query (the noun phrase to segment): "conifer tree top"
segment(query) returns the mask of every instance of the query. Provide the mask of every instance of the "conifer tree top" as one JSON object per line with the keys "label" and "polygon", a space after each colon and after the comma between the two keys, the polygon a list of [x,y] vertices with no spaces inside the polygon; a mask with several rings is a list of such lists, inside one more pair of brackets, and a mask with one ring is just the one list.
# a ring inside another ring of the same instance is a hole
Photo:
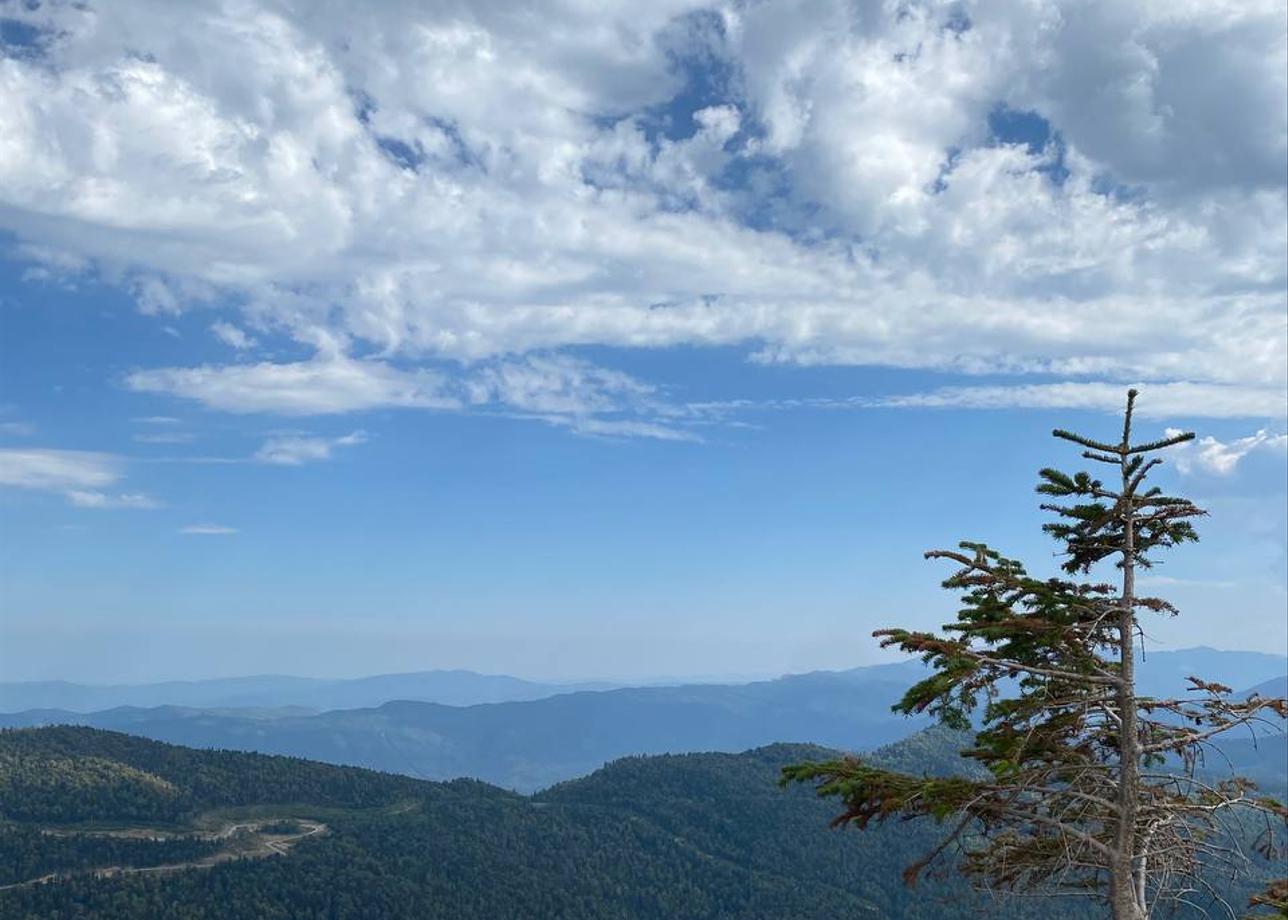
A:
{"label": "conifer tree top", "polygon": [[[1137,594],[1134,573],[1165,550],[1199,539],[1191,521],[1205,513],[1187,498],[1167,494],[1147,480],[1167,449],[1194,438],[1192,433],[1135,442],[1132,430],[1136,391],[1130,391],[1116,444],[1057,428],[1055,438],[1083,447],[1082,457],[1106,468],[1102,479],[1085,471],[1040,470],[1037,490],[1054,519],[1042,528],[1059,543],[1063,577],[1035,577],[1021,563],[978,541],[925,554],[958,566],[942,585],[961,597],[957,617],[936,633],[885,627],[873,633],[882,645],[920,656],[928,675],[910,687],[895,708],[905,713],[932,713],[951,726],[974,734],[963,755],[979,767],[971,778],[938,779],[887,772],[856,757],[787,768],[783,782],[809,781],[844,805],[834,823],[864,827],[876,819],[927,817],[952,824],[941,846],[906,871],[909,884],[946,852],[972,881],[988,889],[1102,897],[1118,920],[1137,920],[1206,888],[1205,875],[1218,870],[1247,871],[1253,842],[1270,856],[1287,813],[1242,777],[1213,775],[1203,755],[1229,729],[1274,730],[1288,714],[1284,699],[1233,699],[1229,688],[1191,676],[1189,691],[1168,699],[1137,696],[1134,675],[1134,645],[1144,641],[1143,617],[1178,613],[1167,600]],[[1113,577],[1092,578],[1106,562]]]}

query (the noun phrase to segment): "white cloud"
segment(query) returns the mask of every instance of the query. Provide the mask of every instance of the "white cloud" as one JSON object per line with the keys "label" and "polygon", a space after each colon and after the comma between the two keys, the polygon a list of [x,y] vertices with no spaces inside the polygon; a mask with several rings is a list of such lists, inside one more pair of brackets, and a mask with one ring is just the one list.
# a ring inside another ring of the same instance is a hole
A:
{"label": "white cloud", "polygon": [[384,407],[451,408],[458,403],[440,392],[443,384],[439,377],[426,371],[402,371],[378,360],[359,360],[332,354],[294,363],[277,364],[271,363],[158,369],[134,372],[127,377],[127,386],[138,392],[167,393],[199,401],[210,408],[235,413],[264,412],[298,416],[343,413]]}
{"label": "white cloud", "polygon": [[[1046,408],[1081,409],[1121,412],[1125,404],[1127,384],[1064,382],[1049,384],[965,387],[951,387],[930,392],[862,400],[863,405],[874,407],[907,408],[967,408],[971,409]],[[1136,415],[1146,418],[1274,416],[1288,413],[1288,394],[1279,389],[1184,383],[1137,383],[1140,394],[1136,406]]]}
{"label": "white cloud", "polygon": [[540,414],[586,416],[620,409],[624,405],[644,405],[654,397],[655,388],[624,373],[599,367],[584,361],[562,356],[537,355],[520,360],[499,362],[482,368],[467,378],[465,388],[470,403],[478,404],[494,402],[515,410]]}
{"label": "white cloud", "polygon": [[[49,34],[47,56],[2,61],[0,123],[0,227],[17,236],[26,256],[55,273],[97,272],[131,290],[143,310],[163,317],[195,306],[238,305],[213,328],[236,348],[246,325],[315,345],[327,337],[353,346],[292,363],[138,371],[135,389],[187,393],[216,409],[301,415],[387,405],[442,406],[444,382],[416,376],[422,363],[495,361],[572,346],[741,345],[765,361],[883,365],[953,371],[1057,374],[1082,380],[1282,390],[1288,364],[1283,313],[1288,101],[1288,16],[1282,3],[1047,2],[854,4],[833,0],[718,6],[687,2],[463,7],[313,3],[295,10],[261,4],[178,12],[172,4],[133,0],[102,9],[48,5],[14,12]],[[1026,114],[1029,136],[994,132],[1001,111]]]}
{"label": "white cloud", "polygon": [[6,422],[0,422],[0,434],[11,436],[23,437],[31,435],[35,432],[35,426],[30,423],[15,421],[10,421]]}
{"label": "white cloud", "polygon": [[[893,395],[759,400],[737,400],[688,404],[684,410],[698,417],[725,418],[735,414],[769,410],[818,409],[961,409],[984,410],[1026,409],[1077,409],[1121,413],[1125,404],[1127,384],[1080,382],[948,387],[926,392]],[[1274,416],[1288,413],[1288,394],[1278,389],[1190,383],[1135,384],[1140,393],[1134,413],[1141,418]]]}
{"label": "white cloud", "polygon": [[190,535],[218,536],[223,535],[233,535],[239,533],[238,529],[216,524],[204,523],[200,524],[187,525],[179,529],[179,534]]}
{"label": "white cloud", "polygon": [[108,454],[94,452],[37,448],[29,449],[0,449],[0,486],[59,493],[75,507],[100,509],[113,508],[159,508],[158,501],[140,493],[110,494],[101,490],[118,482],[122,477],[120,459]]}
{"label": "white cloud", "polygon": [[70,489],[86,489],[110,485],[120,478],[119,461],[110,455],[94,452],[47,449],[0,449],[0,485],[49,491],[62,491]]}
{"label": "white cloud", "polygon": [[161,503],[151,497],[141,493],[131,493],[109,494],[100,492],[80,490],[69,490],[64,495],[72,505],[82,508],[101,509],[153,509],[162,507]]}
{"label": "white cloud", "polygon": [[262,463],[293,466],[301,465],[305,463],[330,459],[335,449],[365,443],[367,439],[365,432],[359,430],[342,437],[330,438],[302,435],[284,435],[273,437],[267,440],[255,455],[255,459]]}
{"label": "white cloud", "polygon": [[[656,388],[627,374],[562,355],[534,355],[482,364],[459,373],[455,379],[426,369],[406,370],[377,359],[354,359],[330,350],[308,361],[285,364],[268,363],[160,369],[136,372],[127,377],[127,385],[136,391],[164,393],[201,402],[209,408],[238,413],[271,413],[296,416],[340,414],[383,408],[410,408],[496,412],[535,418],[585,434],[690,440],[695,438],[672,425],[685,411],[662,400]],[[323,459],[335,443],[324,439],[291,436],[289,450],[275,444],[270,455]]]}
{"label": "white cloud", "polygon": [[465,378],[463,387],[468,404],[492,406],[504,411],[567,428],[577,434],[606,438],[641,438],[681,441],[702,440],[697,434],[679,425],[705,420],[665,400],[657,388],[620,371],[606,369],[581,360],[555,355],[533,355],[522,359],[498,362],[478,369]]}
{"label": "white cloud", "polygon": [[700,435],[680,427],[654,422],[625,419],[605,419],[601,418],[536,414],[532,417],[554,425],[568,428],[576,434],[592,437],[610,439],[628,439],[641,438],[668,441],[702,441]]}
{"label": "white cloud", "polygon": [[246,332],[237,326],[225,321],[217,321],[210,326],[213,334],[222,342],[237,350],[245,350],[253,347],[257,343]]}
{"label": "white cloud", "polygon": [[[1283,452],[1288,451],[1288,434],[1276,434],[1261,428],[1253,435],[1226,442],[1207,436],[1181,446],[1176,462],[1179,470],[1184,474],[1202,472],[1225,477],[1233,473],[1241,460],[1253,451],[1270,451]],[[1167,429],[1168,436],[1179,433],[1179,429]]]}

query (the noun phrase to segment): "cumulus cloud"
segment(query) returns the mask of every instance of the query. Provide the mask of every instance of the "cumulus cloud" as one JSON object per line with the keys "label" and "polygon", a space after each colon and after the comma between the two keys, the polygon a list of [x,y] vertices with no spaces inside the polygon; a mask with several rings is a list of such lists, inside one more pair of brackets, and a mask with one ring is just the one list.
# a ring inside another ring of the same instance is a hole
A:
{"label": "cumulus cloud", "polygon": [[366,433],[359,430],[344,436],[333,438],[291,434],[272,437],[265,442],[254,456],[259,462],[276,465],[297,466],[306,463],[330,459],[335,449],[365,443],[367,439]]}
{"label": "cumulus cloud", "polygon": [[146,509],[160,507],[159,501],[141,493],[111,494],[102,490],[118,482],[122,477],[120,458],[108,454],[84,451],[48,449],[0,449],[0,486],[10,487],[61,494],[75,507],[97,509],[122,508]]}
{"label": "cumulus cloud", "polygon": [[[1181,473],[1202,472],[1220,476],[1227,476],[1233,473],[1242,459],[1252,452],[1288,452],[1288,434],[1274,434],[1262,428],[1252,435],[1226,442],[1207,436],[1181,446],[1176,462]],[[1180,433],[1178,429],[1168,429],[1168,436]]]}
{"label": "cumulus cloud", "polygon": [[574,346],[740,345],[764,362],[855,364],[1192,385],[1201,411],[1222,411],[1236,388],[1262,393],[1285,382],[1283,164],[1288,152],[1288,13],[1280,1],[1162,4],[1150,0],[963,4],[929,1],[882,5],[820,0],[728,6],[689,2],[430,8],[414,4],[199,7],[131,0],[98,11],[90,4],[13,9],[42,36],[36,50],[0,60],[0,225],[19,240],[26,257],[53,273],[96,271],[133,292],[142,310],[162,316],[197,307],[226,311],[212,329],[235,349],[250,343],[242,325],[312,345],[327,339],[354,345],[300,362],[137,370],[132,388],[185,394],[215,409],[303,415],[385,405],[446,408],[474,364]]}

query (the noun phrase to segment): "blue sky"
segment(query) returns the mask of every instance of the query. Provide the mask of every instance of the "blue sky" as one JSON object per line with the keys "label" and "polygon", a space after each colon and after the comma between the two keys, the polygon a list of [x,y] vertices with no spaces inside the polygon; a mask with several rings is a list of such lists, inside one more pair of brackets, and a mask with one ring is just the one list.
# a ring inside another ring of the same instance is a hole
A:
{"label": "blue sky", "polygon": [[449,666],[559,678],[778,673],[875,661],[871,628],[940,623],[953,609],[921,551],[972,537],[1051,568],[1032,485],[1037,467],[1076,459],[1048,434],[1053,425],[1108,432],[1127,385],[1140,384],[1145,429],[1193,428],[1200,441],[1179,451],[1163,477],[1210,508],[1202,545],[1182,550],[1151,577],[1184,614],[1151,630],[1159,645],[1285,649],[1285,99],[1283,5],[1245,3],[1165,13],[1148,5],[1083,3],[1077,18],[1055,5],[770,3],[543,10],[545,41],[533,42],[534,19],[505,11],[387,5],[356,28],[345,5],[203,4],[178,38],[165,3],[0,5],[0,542],[0,671],[16,679],[140,680],[278,671],[332,676]]}

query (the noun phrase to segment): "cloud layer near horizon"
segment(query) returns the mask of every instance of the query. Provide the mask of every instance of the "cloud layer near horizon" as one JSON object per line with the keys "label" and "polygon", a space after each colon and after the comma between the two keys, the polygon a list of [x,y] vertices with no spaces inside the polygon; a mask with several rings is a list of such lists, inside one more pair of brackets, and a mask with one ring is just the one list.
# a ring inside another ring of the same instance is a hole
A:
{"label": "cloud layer near horizon", "polygon": [[[557,356],[565,346],[741,346],[758,362],[868,365],[1059,378],[1063,383],[959,389],[892,399],[886,405],[1099,405],[1108,385],[1151,382],[1188,414],[1282,416],[1285,404],[1285,159],[1288,155],[1288,16],[1281,2],[1034,2],[845,4],[837,2],[478,5],[211,3],[193,7],[133,0],[106,7],[51,4],[23,11],[0,65],[0,223],[39,276],[92,272],[131,290],[145,312],[212,311],[211,333],[231,349],[227,365],[137,369],[130,387],[188,397],[220,410],[305,415],[386,406],[445,408],[488,403],[591,433],[683,436],[648,384]],[[276,336],[317,352],[289,363],[256,352],[258,343]]]}

